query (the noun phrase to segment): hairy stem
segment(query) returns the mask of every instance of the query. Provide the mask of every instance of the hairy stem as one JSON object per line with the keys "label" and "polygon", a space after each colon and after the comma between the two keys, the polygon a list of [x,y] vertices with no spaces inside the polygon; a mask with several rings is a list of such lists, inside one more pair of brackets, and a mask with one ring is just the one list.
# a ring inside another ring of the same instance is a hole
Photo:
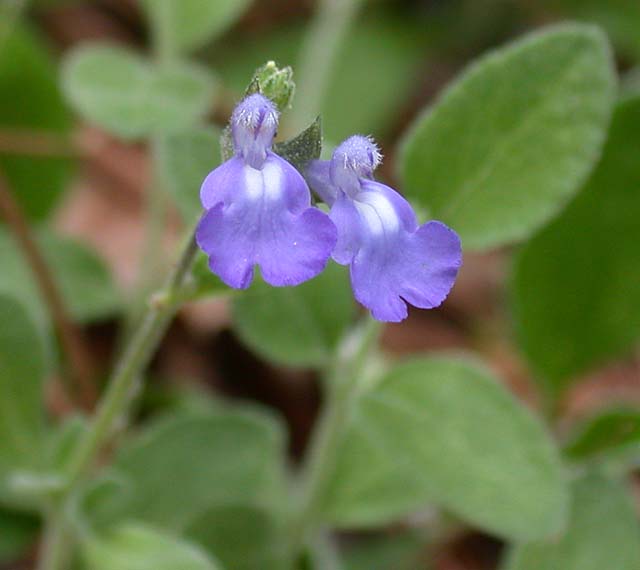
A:
{"label": "hairy stem", "polygon": [[4,176],[0,172],[0,212],[7,223],[24,257],[30,268],[52,320],[65,355],[62,360],[67,380],[67,389],[73,394],[78,396],[85,407],[90,407],[95,399],[95,388],[92,380],[93,374],[93,365],[89,350],[80,331],[69,316],[65,303],[53,276],[33,236],[20,206],[14,197]]}
{"label": "hairy stem", "polygon": [[308,125],[319,112],[328,87],[331,71],[342,43],[357,12],[362,0],[318,0],[317,12],[312,20],[303,44],[297,70],[297,85],[296,103],[290,118],[289,128],[292,132],[297,133]]}
{"label": "hairy stem", "polygon": [[381,324],[369,317],[345,338],[327,371],[325,380],[326,400],[318,425],[313,434],[309,449],[301,473],[301,493],[297,512],[294,516],[290,534],[290,552],[293,559],[297,558],[312,533],[317,530],[324,491],[335,467],[338,448],[349,421],[360,386],[360,381],[370,353],[377,343],[381,329]]}
{"label": "hairy stem", "polygon": [[69,540],[64,517],[68,504],[78,484],[92,464],[103,446],[111,437],[119,420],[126,415],[129,404],[135,392],[136,383],[155,352],[179,304],[182,289],[189,275],[197,250],[194,234],[192,234],[169,278],[165,287],[151,298],[146,312],[115,368],[96,412],[87,431],[79,441],[66,468],[67,483],[65,491],[57,502],[56,507],[47,518],[47,528],[40,567],[43,570],[64,570]]}
{"label": "hairy stem", "polygon": [[126,411],[130,400],[135,390],[136,382],[153,355],[177,309],[174,299],[180,296],[180,291],[187,278],[197,250],[193,234],[187,244],[164,289],[151,298],[147,310],[115,368],[87,433],[80,441],[67,468],[68,483],[71,488],[91,464],[103,443],[110,437],[115,423]]}

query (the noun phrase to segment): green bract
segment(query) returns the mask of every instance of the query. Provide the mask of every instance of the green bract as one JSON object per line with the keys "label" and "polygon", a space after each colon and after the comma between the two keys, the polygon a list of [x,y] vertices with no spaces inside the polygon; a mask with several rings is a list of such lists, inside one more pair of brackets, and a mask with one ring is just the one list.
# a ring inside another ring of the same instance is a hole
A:
{"label": "green bract", "polygon": [[473,64],[414,125],[403,140],[399,169],[406,185],[406,194],[414,203],[428,209],[430,216],[446,223],[459,233],[466,249],[486,249],[525,238],[555,215],[582,184],[596,161],[605,138],[614,96],[615,79],[611,56],[606,38],[598,29],[582,25],[565,25],[537,33],[494,52]]}

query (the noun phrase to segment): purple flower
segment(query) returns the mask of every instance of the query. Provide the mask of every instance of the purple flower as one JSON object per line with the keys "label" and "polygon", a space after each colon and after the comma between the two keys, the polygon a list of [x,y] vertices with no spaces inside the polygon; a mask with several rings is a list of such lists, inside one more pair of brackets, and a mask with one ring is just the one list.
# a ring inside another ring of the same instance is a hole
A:
{"label": "purple flower", "polygon": [[356,299],[371,311],[374,318],[381,321],[398,322],[407,317],[407,303],[427,309],[439,306],[447,296],[453,285],[462,261],[460,240],[456,233],[440,222],[432,221],[420,226],[410,205],[402,196],[389,187],[373,180],[373,172],[382,159],[374,142],[369,138],[357,135],[347,139],[336,148],[330,161],[313,161],[306,170],[307,180],[320,197],[331,206],[330,216],[338,231],[338,241],[332,256],[337,263],[350,266],[351,280]]}
{"label": "purple flower", "polygon": [[273,103],[259,93],[249,96],[237,105],[230,120],[235,156],[211,172],[204,181],[201,190],[201,203],[206,210],[196,231],[196,239],[199,246],[209,257],[209,268],[229,286],[239,289],[247,288],[252,281],[255,265],[259,265],[264,281],[275,286],[297,285],[317,275],[323,270],[336,243],[336,228],[327,215],[311,206],[309,189],[301,175],[288,162],[270,150],[278,125],[278,113]]}

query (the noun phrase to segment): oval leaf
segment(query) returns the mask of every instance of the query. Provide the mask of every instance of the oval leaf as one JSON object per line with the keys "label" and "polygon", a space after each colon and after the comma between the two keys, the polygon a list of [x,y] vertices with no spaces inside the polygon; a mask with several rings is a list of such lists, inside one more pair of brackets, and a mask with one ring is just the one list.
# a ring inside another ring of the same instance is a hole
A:
{"label": "oval leaf", "polygon": [[[43,230],[36,233],[36,239],[41,251],[53,274],[62,295],[72,316],[81,321],[97,320],[113,313],[120,305],[119,297],[107,268],[100,258],[83,244]],[[42,329],[46,329],[49,318],[49,312],[42,301],[40,292],[32,273],[11,236],[0,227],[0,248],[2,263],[0,274],[0,291],[14,296],[22,301],[38,326]]]}
{"label": "oval leaf", "polygon": [[345,268],[331,262],[321,275],[299,286],[275,288],[257,279],[248,291],[236,299],[233,306],[234,325],[237,333],[248,345],[269,360],[290,366],[320,366],[327,362],[333,349],[352,319],[355,308]]}
{"label": "oval leaf", "polygon": [[565,449],[566,455],[572,459],[579,461],[594,459],[624,463],[627,457],[630,463],[637,463],[640,459],[640,410],[631,408],[613,409],[600,413],[586,421],[576,429]]}
{"label": "oval leaf", "polygon": [[4,495],[8,476],[12,470],[38,467],[41,463],[44,440],[43,379],[45,370],[43,349],[40,338],[25,309],[15,298],[0,294],[0,387],[0,496]]}
{"label": "oval leaf", "polygon": [[75,49],[64,63],[62,74],[63,88],[70,101],[85,118],[124,138],[136,138],[159,132],[181,129],[194,123],[204,115],[211,106],[214,89],[212,78],[205,70],[192,64],[177,62],[158,67],[124,48],[107,45],[96,44]]}
{"label": "oval leaf", "polygon": [[558,454],[542,425],[481,367],[470,362],[448,358],[424,358],[408,362],[393,369],[378,386],[363,396],[357,407],[340,453],[336,471],[328,487],[326,498],[327,519],[340,526],[376,525],[415,511],[430,501],[449,509],[461,517],[500,535],[513,538],[538,537],[557,531],[563,521],[566,495]]}
{"label": "oval leaf", "polygon": [[569,526],[561,537],[555,537],[549,541],[526,544],[515,547],[510,554],[505,566],[505,570],[600,570],[606,569],[625,570],[637,570],[640,566],[640,531],[631,502],[620,483],[608,480],[598,475],[591,474],[583,477],[574,483],[572,509]]}
{"label": "oval leaf", "polygon": [[88,568],[96,570],[216,570],[220,567],[199,548],[183,539],[179,539],[165,532],[137,523],[125,523],[112,530],[107,536],[90,538],[84,545],[84,555]]}
{"label": "oval leaf", "polygon": [[459,232],[467,249],[486,249],[526,237],[556,214],[583,182],[597,159],[606,134],[614,93],[614,71],[606,38],[597,29],[582,25],[564,25],[526,38],[493,53],[472,65],[427,114],[420,118],[406,136],[402,145],[401,172],[405,182],[407,195],[429,211],[434,218],[442,220]]}
{"label": "oval leaf", "polygon": [[187,50],[195,48],[218,35],[233,24],[244,12],[250,4],[252,0],[143,0],[142,4],[147,12],[153,26],[158,32],[167,34],[166,42],[182,50]]}
{"label": "oval leaf", "polygon": [[208,551],[215,554],[225,568],[237,570],[281,570],[284,566],[284,543],[282,529],[278,525],[278,520],[267,510],[254,505],[228,504],[208,509],[197,516],[185,531],[185,535]]}
{"label": "oval leaf", "polygon": [[514,310],[519,341],[526,355],[550,393],[558,393],[578,375],[630,350],[640,337],[640,259],[638,252],[640,236],[640,96],[635,96],[618,104],[601,162],[584,189],[561,216],[526,245],[516,261],[512,285]]}
{"label": "oval leaf", "polygon": [[[283,438],[281,427],[271,416],[255,412],[222,411],[205,415],[168,419],[150,427],[140,436],[123,448],[116,459],[114,467],[117,475],[129,481],[130,487],[124,496],[113,496],[113,513],[120,507],[120,518],[133,518],[167,528],[182,529],[207,508],[232,502],[252,503],[272,507],[278,504],[282,474]],[[101,509],[110,510],[104,502]]]}
{"label": "oval leaf", "polygon": [[[60,137],[62,146],[70,144],[65,142],[72,125],[71,115],[64,102],[58,87],[57,69],[54,60],[42,41],[33,31],[18,26],[2,43],[0,54],[0,129],[15,130],[37,130],[47,136]],[[72,169],[71,160],[64,158],[33,156],[19,156],[0,145],[0,168],[8,180],[26,214],[34,218],[43,218],[49,213],[66,186]],[[63,148],[59,148],[61,156],[67,151]]]}
{"label": "oval leaf", "polygon": [[216,128],[193,127],[195,128],[165,134],[159,137],[158,147],[159,175],[164,187],[173,198],[184,220],[190,224],[204,212],[200,200],[200,188],[207,174],[220,164],[220,131]]}

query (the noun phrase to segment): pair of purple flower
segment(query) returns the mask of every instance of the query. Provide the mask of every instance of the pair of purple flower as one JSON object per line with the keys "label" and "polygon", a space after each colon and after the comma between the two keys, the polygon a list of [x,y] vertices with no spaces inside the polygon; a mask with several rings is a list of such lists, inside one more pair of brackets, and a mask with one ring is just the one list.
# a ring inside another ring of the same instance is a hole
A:
{"label": "pair of purple flower", "polygon": [[407,317],[407,303],[427,309],[441,305],[452,287],[461,263],[461,246],[457,234],[440,222],[432,221],[420,226],[409,203],[391,188],[373,180],[373,173],[382,158],[371,138],[356,135],[347,139],[337,147],[330,161],[312,161],[304,173],[309,185],[331,208],[328,215],[312,206],[307,182],[294,167],[271,150],[278,124],[278,112],[273,103],[260,94],[253,94],[239,103],[230,119],[235,156],[211,172],[201,187],[201,201],[206,211],[199,224],[196,235],[198,245],[209,257],[209,268],[232,288],[243,289],[251,284],[255,265],[260,266],[263,279],[272,286],[295,286],[318,275],[332,256],[337,263],[350,266],[352,287],[357,300],[371,311],[375,319],[397,323]]}

